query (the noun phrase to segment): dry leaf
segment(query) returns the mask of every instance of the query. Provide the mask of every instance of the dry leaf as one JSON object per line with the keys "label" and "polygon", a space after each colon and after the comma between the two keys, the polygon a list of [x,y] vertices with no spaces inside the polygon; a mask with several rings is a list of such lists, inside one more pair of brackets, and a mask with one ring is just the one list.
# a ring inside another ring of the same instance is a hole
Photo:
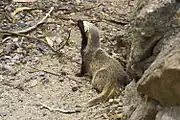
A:
{"label": "dry leaf", "polygon": [[45,37],[48,44],[52,47],[53,45],[53,40],[49,37]]}
{"label": "dry leaf", "polygon": [[13,2],[34,2],[38,0],[36,0],[13,0]]}

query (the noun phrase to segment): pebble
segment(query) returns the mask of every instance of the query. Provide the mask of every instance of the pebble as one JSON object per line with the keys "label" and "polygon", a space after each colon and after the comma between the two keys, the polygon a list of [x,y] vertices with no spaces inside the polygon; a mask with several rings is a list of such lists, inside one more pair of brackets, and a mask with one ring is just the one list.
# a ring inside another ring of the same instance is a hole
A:
{"label": "pebble", "polygon": [[42,72],[37,72],[36,75],[39,76],[44,76],[45,74],[45,73],[41,71]]}
{"label": "pebble", "polygon": [[8,65],[4,64],[0,64],[0,71],[10,70],[12,68]]}
{"label": "pebble", "polygon": [[42,95],[38,94],[35,96],[39,99],[42,99]]}
{"label": "pebble", "polygon": [[109,99],[109,103],[113,103],[114,101],[114,99]]}
{"label": "pebble", "polygon": [[59,81],[62,82],[64,81],[64,78],[60,77],[62,78],[59,78]]}
{"label": "pebble", "polygon": [[114,99],[115,104],[116,103],[119,103],[120,101],[120,99]]}
{"label": "pebble", "polygon": [[76,62],[80,61],[80,57],[74,57],[70,60],[72,60],[72,62]]}
{"label": "pebble", "polygon": [[80,88],[78,86],[74,86],[73,88],[72,86],[72,91],[74,92],[78,90]]}
{"label": "pebble", "polygon": [[42,79],[43,84],[44,83],[45,83],[49,82],[49,78],[45,77]]}
{"label": "pebble", "polygon": [[33,80],[37,79],[37,76],[34,75],[30,77],[30,80]]}
{"label": "pebble", "polygon": [[121,102],[119,102],[119,106],[122,107],[123,105],[123,103]]}
{"label": "pebble", "polygon": [[36,80],[32,80],[30,84],[30,87],[35,87],[38,83],[38,81]]}
{"label": "pebble", "polygon": [[22,22],[18,22],[16,23],[18,27],[26,27],[27,25],[27,24]]}

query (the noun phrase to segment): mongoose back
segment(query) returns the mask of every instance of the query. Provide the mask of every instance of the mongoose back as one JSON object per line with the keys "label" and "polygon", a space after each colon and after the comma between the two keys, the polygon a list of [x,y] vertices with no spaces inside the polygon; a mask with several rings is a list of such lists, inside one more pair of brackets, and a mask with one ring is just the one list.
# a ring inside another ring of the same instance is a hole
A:
{"label": "mongoose back", "polygon": [[81,32],[82,40],[81,46],[81,50],[82,62],[80,76],[86,75],[90,76],[92,79],[91,83],[94,88],[101,92],[98,96],[88,101],[87,106],[91,106],[115,96],[119,95],[121,86],[125,86],[129,81],[127,73],[124,71],[122,65],[116,60],[109,55],[100,47],[99,32],[97,27],[91,23],[85,21],[79,20],[78,22],[78,26]]}

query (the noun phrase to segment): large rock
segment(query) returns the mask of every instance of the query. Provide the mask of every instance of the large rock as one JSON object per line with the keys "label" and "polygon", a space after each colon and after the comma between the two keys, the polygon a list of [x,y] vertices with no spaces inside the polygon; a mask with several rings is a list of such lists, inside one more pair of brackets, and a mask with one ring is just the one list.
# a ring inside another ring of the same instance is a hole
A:
{"label": "large rock", "polygon": [[[131,88],[128,96],[131,96],[132,101],[128,99],[125,100],[130,104],[128,105],[133,105],[133,109],[129,110],[130,115],[127,120],[180,120],[176,113],[174,109],[179,110],[174,107],[170,108],[166,108],[165,105],[173,105],[180,104],[180,48],[180,29],[179,25],[177,21],[176,14],[180,4],[174,0],[138,0],[139,2],[135,14],[135,22],[133,32],[133,36],[130,55],[129,60],[127,65],[128,69],[132,76],[137,82],[134,86],[135,89]],[[156,116],[158,103],[162,104],[162,111],[161,109]],[[137,100],[134,105],[131,102]],[[139,100],[139,92],[141,96]],[[168,112],[173,113],[168,115]],[[168,117],[172,115],[174,117]],[[163,116],[168,116],[166,118]],[[134,92],[130,91],[134,90]],[[125,95],[129,93],[127,92]]]}
{"label": "large rock", "polygon": [[133,37],[135,37],[132,40],[131,51],[128,66],[129,72],[130,70],[132,74],[133,72],[133,77],[137,80],[142,77],[143,73],[156,58],[156,57],[160,52],[163,46],[164,46],[164,42],[167,37],[171,36],[171,34],[175,34],[174,31],[176,28],[171,26],[178,24],[175,18],[176,13],[178,4],[173,2],[169,0],[146,0],[143,2],[144,0],[139,0],[139,4],[137,8],[136,14],[133,33]]}
{"label": "large rock", "polygon": [[156,118],[155,120],[180,120],[180,106],[174,106],[172,107],[165,107],[157,113]]}
{"label": "large rock", "polygon": [[137,8],[140,9],[137,13],[134,29],[133,33],[134,37],[132,44],[130,60],[128,66],[135,76],[133,76],[138,82],[138,86],[137,90],[141,93],[147,95],[152,98],[158,101],[162,104],[180,104],[180,93],[177,92],[180,90],[180,63],[179,58],[180,60],[180,54],[178,50],[180,47],[180,28],[178,25],[176,18],[177,9],[180,3],[173,2],[168,0],[154,0],[150,1],[146,0],[143,4],[138,4],[141,6]]}
{"label": "large rock", "polygon": [[127,86],[124,92],[125,92],[125,94],[123,98],[123,112],[126,116],[126,119],[124,120],[154,120],[157,112],[157,108],[156,107],[157,103],[150,99],[146,97],[142,98],[141,97],[138,93],[137,90],[137,86],[135,82],[136,81],[133,81],[128,85]]}
{"label": "large rock", "polygon": [[[159,101],[162,104],[180,104],[180,63],[180,50],[178,47],[177,50],[175,50],[171,51],[168,55],[162,58],[158,64],[156,60],[145,73],[138,83],[138,91],[141,93],[145,94],[154,99]],[[153,67],[155,69],[150,69]],[[157,66],[155,68],[154,66]]]}
{"label": "large rock", "polygon": [[131,83],[127,85],[125,90],[124,93],[124,97],[122,98],[123,106],[123,113],[127,115],[125,116],[129,119],[132,114],[140,102],[142,101],[140,96],[137,91],[137,86],[134,80],[132,81],[131,82]]}
{"label": "large rock", "polygon": [[146,101],[141,101],[140,103],[132,114],[129,120],[154,120],[157,112],[156,105],[156,103],[151,100],[144,100]]}

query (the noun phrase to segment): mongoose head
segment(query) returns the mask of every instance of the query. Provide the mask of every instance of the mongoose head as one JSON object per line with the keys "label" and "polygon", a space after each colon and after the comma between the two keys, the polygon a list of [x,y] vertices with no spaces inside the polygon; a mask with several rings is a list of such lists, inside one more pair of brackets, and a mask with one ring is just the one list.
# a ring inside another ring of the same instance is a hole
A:
{"label": "mongoose head", "polygon": [[86,21],[78,20],[78,26],[80,30],[82,39],[81,48],[81,54],[84,54],[84,52],[89,52],[93,53],[95,51],[100,47],[99,32],[98,28],[94,25],[91,23]]}

